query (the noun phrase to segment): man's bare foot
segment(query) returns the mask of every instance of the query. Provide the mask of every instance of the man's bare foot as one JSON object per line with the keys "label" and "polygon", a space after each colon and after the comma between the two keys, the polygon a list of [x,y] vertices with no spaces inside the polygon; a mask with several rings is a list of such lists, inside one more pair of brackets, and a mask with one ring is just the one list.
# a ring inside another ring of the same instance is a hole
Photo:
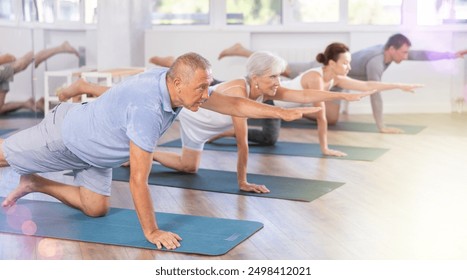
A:
{"label": "man's bare foot", "polygon": [[12,64],[13,70],[14,68],[14,73],[17,73],[26,69],[34,60],[34,53],[31,51],[30,51],[23,56],[15,60]]}
{"label": "man's bare foot", "polygon": [[241,45],[242,44],[237,43],[232,46],[223,50],[219,55],[218,58],[219,60],[225,57],[230,56],[241,56],[248,57],[250,56],[252,52]]}
{"label": "man's bare foot", "polygon": [[16,201],[22,197],[23,197],[28,194],[36,191],[35,186],[34,178],[35,180],[34,174],[30,174],[32,175],[23,175],[20,177],[20,181],[18,186],[6,197],[2,203],[2,207],[10,207],[14,205]]}
{"label": "man's bare foot", "polygon": [[153,64],[165,67],[170,67],[173,63],[175,59],[173,56],[166,56],[164,57],[154,56],[150,58],[149,62]]}
{"label": "man's bare foot", "polygon": [[64,41],[60,46],[63,52],[74,54],[78,57],[79,57],[79,53],[78,50],[71,46],[69,42],[68,41]]}

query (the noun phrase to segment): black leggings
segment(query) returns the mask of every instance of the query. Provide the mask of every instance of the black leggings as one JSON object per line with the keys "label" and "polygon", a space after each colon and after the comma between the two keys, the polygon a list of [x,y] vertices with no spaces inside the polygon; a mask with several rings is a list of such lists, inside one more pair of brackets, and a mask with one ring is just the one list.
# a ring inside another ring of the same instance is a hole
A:
{"label": "black leggings", "polygon": [[[278,140],[281,123],[281,119],[261,119],[262,129],[248,129],[248,139],[249,141],[257,143],[261,145],[270,146],[275,144]],[[264,101],[265,104],[274,105],[274,103],[272,100]]]}

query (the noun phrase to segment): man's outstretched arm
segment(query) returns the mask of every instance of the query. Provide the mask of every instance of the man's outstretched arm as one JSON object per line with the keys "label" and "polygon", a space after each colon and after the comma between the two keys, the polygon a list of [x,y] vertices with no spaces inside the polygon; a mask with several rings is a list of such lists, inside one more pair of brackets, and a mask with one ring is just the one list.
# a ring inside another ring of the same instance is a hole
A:
{"label": "man's outstretched arm", "polygon": [[290,121],[302,118],[304,114],[314,113],[320,111],[321,108],[314,107],[292,108],[288,109],[269,105],[240,97],[234,97],[225,95],[215,92],[213,92],[206,102],[201,105],[201,107],[224,114],[238,117],[257,118],[278,118],[286,121]]}

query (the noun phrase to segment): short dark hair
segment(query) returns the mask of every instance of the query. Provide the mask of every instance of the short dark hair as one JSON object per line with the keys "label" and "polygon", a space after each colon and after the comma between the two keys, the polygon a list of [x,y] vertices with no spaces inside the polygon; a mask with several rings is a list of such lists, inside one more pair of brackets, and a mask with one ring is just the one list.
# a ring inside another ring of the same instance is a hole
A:
{"label": "short dark hair", "polygon": [[405,36],[399,33],[398,34],[392,35],[388,40],[386,43],[385,48],[385,50],[389,49],[391,46],[395,48],[396,49],[398,49],[404,45],[404,44],[410,47],[411,45],[411,43],[409,39]]}

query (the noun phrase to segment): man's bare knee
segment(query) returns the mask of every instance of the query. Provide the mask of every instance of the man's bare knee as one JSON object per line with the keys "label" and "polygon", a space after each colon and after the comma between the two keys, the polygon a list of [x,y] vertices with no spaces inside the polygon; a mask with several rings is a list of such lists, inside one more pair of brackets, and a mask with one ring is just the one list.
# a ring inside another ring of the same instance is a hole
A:
{"label": "man's bare knee", "polygon": [[81,188],[81,194],[80,192],[81,197],[82,209],[83,213],[89,216],[94,217],[99,217],[104,216],[108,213],[110,206],[110,200],[108,196],[101,195],[94,192],[85,188]]}
{"label": "man's bare knee", "polygon": [[93,205],[89,207],[89,205],[84,206],[83,209],[83,213],[91,217],[100,217],[104,216],[108,213],[109,209],[109,205],[106,203],[98,205]]}

